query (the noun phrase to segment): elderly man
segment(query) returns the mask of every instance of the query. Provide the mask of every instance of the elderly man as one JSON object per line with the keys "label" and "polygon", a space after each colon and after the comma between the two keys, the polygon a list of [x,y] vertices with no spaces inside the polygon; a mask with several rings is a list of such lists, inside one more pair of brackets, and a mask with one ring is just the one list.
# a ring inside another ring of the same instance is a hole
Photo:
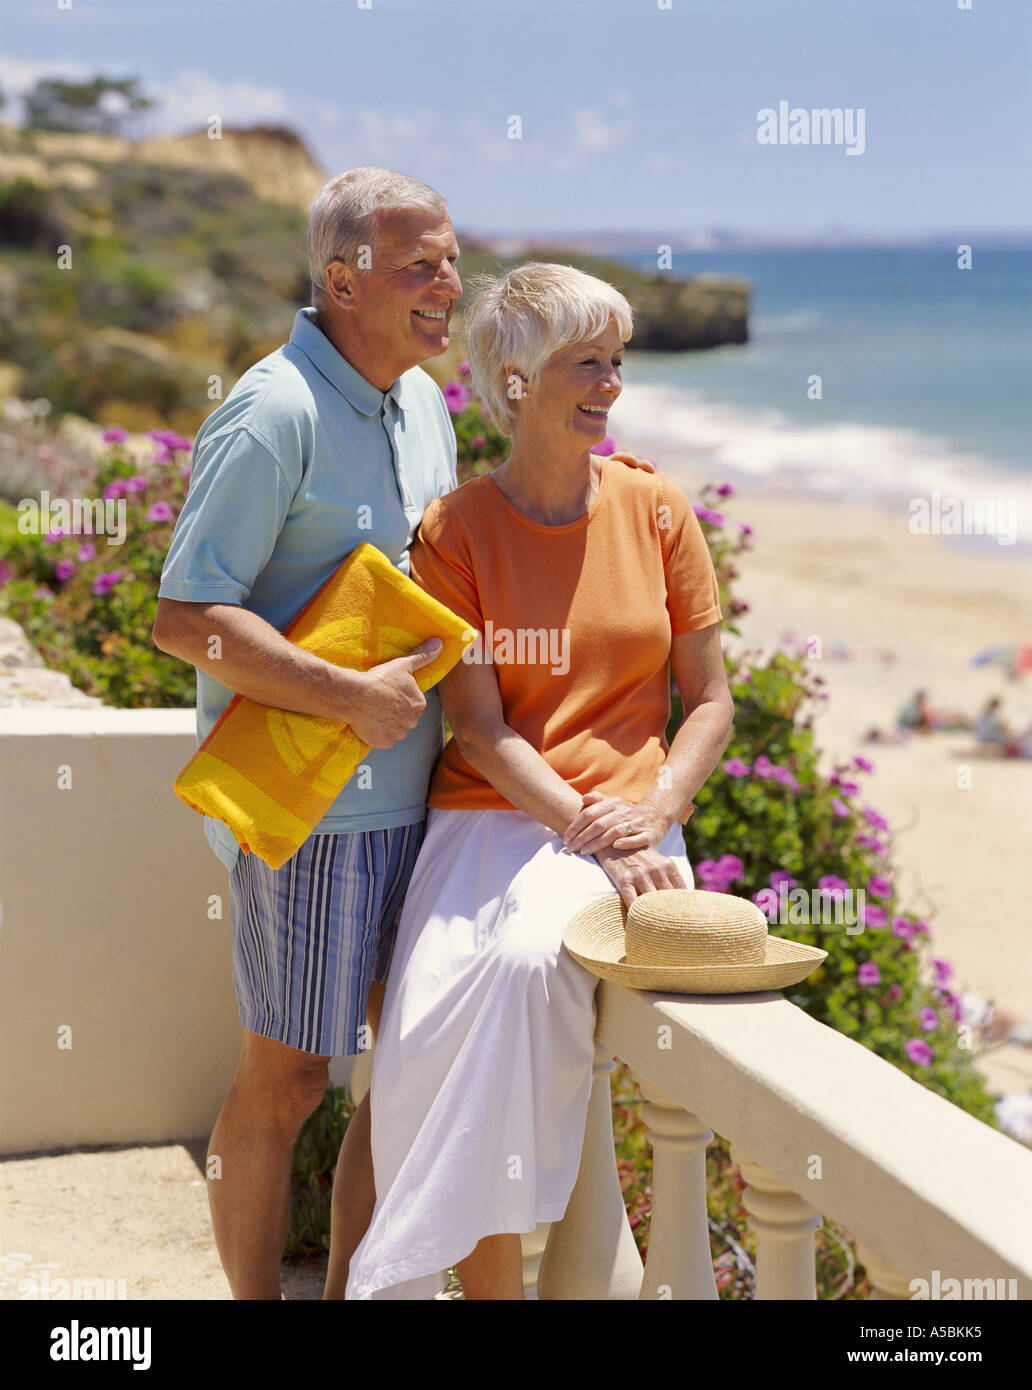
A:
{"label": "elderly man", "polygon": [[[244,1032],[239,1064],[208,1149],[221,1160],[221,1178],[209,1181],[210,1208],[220,1256],[235,1298],[280,1298],[279,1268],[290,1219],[289,1173],[295,1138],[327,1088],[329,1057],[362,1051],[367,1004],[374,1026],[389,961],[395,920],[422,837],[428,779],[443,742],[437,691],[422,696],[411,673],[436,654],[436,640],[364,673],[338,668],[286,641],[280,631],[358,544],[369,541],[407,574],[408,552],[426,504],[456,487],[455,437],[441,391],[416,365],[448,348],[449,322],[462,289],[455,265],[459,250],[444,199],[426,184],[392,171],[365,167],[330,180],[313,200],[307,241],[314,304],[297,312],[289,343],[248,369],[198,433],[189,492],[163,569],[153,639],[159,648],[197,666],[197,739],[203,740],[235,691],[260,703],[346,722],[374,750],[302,848],[277,871],[240,850],[226,826],[206,818],[205,836],[229,871],[234,980]],[[374,1202],[367,1099],[351,1120],[336,1172],[326,1298],[343,1298],[350,1257],[368,1223]]]}

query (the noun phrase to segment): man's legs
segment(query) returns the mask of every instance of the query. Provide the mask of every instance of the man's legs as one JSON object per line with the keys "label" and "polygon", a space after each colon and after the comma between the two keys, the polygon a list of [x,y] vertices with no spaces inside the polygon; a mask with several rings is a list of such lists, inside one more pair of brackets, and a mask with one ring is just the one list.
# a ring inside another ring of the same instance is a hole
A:
{"label": "man's legs", "polygon": [[[312,836],[279,871],[243,854],[231,874],[230,892],[234,945],[234,981],[245,1031],[238,1069],[212,1137],[208,1155],[220,1157],[222,1177],[208,1183],[217,1246],[235,1298],[279,1298],[279,1267],[290,1224],[290,1171],[293,1148],[305,1118],[317,1108],[327,1088],[329,1056],[353,1054],[363,1046],[364,1021],[377,1026],[384,987],[369,982],[376,973],[385,979],[393,947],[393,926],[423,835],[422,821],[395,829]],[[374,1202],[367,1099],[351,1119],[338,1163],[334,1190],[343,1198],[331,1232],[331,1267],[335,1290],[370,1220]],[[273,1039],[289,1035],[295,1047]]]}
{"label": "man's legs", "polygon": [[220,1161],[208,1183],[210,1209],[219,1255],[235,1299],[280,1299],[280,1263],[290,1226],[290,1175],[293,1147],[305,1119],[319,1104],[327,1086],[329,1058],[308,1054],[245,1030],[240,1058],[234,1081],[219,1116],[210,1142],[208,1172],[212,1175],[214,1157]]}
{"label": "man's legs", "polygon": [[[328,1082],[328,1058],[303,1053],[245,1030],[242,1053],[234,1081],[213,1133],[207,1154],[220,1157],[221,1178],[209,1181],[209,1202],[220,1257],[235,1299],[280,1298],[280,1265],[290,1226],[290,1171],[294,1145],[305,1119],[320,1103]],[[344,1300],[350,1260],[367,1229],[375,1203],[370,1141],[369,1098],[367,1093],[348,1124],[336,1166],[331,1207],[331,1247],[324,1298]],[[383,1001],[384,986],[375,980],[370,988],[367,1018],[375,1036]],[[234,1183],[226,1183],[230,1170],[235,1176]]]}
{"label": "man's legs", "polygon": [[[351,1118],[342,1143],[335,1171],[331,1203],[331,1246],[324,1295],[324,1300],[344,1300],[351,1258],[367,1230],[376,1203],[371,1150],[369,1094],[367,1093]],[[366,1020],[376,1038],[385,991],[382,982],[373,981],[370,987]]]}

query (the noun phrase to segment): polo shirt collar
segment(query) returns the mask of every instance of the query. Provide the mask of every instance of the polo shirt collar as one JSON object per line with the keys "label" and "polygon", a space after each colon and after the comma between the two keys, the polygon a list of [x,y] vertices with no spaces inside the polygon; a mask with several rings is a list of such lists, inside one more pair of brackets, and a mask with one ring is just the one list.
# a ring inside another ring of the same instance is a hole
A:
{"label": "polo shirt collar", "polygon": [[311,305],[297,311],[289,341],[303,351],[316,368],[349,402],[356,410],[367,416],[378,415],[388,396],[401,408],[406,404],[402,377],[397,379],[383,393],[358,372],[337,350],[315,322],[316,310]]}

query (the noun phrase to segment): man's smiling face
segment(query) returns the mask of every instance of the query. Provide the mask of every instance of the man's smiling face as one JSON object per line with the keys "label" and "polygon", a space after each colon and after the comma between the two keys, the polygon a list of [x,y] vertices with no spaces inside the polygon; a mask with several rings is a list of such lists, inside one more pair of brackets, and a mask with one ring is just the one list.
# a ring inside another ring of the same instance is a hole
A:
{"label": "man's smiling face", "polygon": [[460,252],[450,218],[441,219],[420,210],[399,210],[386,213],[379,220],[369,270],[351,270],[349,278],[354,326],[360,331],[364,346],[391,375],[387,383],[427,358],[442,354],[449,345],[449,326],[455,303],[463,291],[455,265]]}

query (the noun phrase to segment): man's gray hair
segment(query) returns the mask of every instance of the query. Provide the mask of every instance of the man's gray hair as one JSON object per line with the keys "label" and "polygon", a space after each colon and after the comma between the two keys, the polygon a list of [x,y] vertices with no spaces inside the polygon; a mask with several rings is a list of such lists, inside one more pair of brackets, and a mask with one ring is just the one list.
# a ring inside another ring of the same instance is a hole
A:
{"label": "man's gray hair", "polygon": [[313,299],[325,294],[325,267],[332,260],[339,259],[352,266],[358,264],[360,248],[374,246],[378,218],[387,211],[417,209],[444,218],[447,214],[447,204],[442,195],[427,184],[397,171],[371,166],[350,170],[327,181],[316,193],[310,208],[307,239],[307,252]]}

